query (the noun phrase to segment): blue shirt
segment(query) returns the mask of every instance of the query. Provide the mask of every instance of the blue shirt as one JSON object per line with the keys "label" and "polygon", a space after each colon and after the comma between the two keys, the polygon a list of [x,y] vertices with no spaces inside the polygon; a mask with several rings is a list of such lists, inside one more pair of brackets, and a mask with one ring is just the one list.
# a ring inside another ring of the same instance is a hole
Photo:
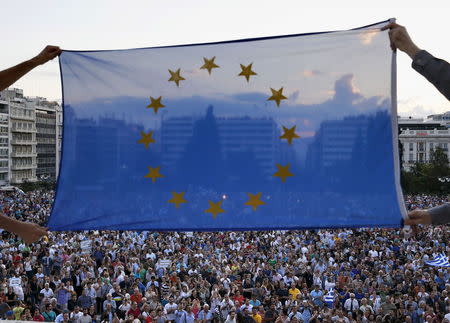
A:
{"label": "blue shirt", "polygon": [[250,306],[251,304],[254,308],[256,305],[256,307],[261,305],[261,302],[258,300],[252,300],[254,299],[250,300],[249,304],[250,302]]}

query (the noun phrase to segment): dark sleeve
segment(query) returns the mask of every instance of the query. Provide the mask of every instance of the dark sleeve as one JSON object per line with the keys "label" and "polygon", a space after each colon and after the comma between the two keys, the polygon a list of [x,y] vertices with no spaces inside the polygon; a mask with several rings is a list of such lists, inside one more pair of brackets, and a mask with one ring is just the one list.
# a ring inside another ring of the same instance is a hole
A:
{"label": "dark sleeve", "polygon": [[430,209],[427,211],[430,213],[431,217],[432,224],[446,224],[450,223],[450,206],[449,202],[444,204]]}
{"label": "dark sleeve", "polygon": [[412,67],[421,74],[430,82],[450,101],[450,64],[444,60],[436,58],[425,50],[420,50],[415,56],[412,63]]}

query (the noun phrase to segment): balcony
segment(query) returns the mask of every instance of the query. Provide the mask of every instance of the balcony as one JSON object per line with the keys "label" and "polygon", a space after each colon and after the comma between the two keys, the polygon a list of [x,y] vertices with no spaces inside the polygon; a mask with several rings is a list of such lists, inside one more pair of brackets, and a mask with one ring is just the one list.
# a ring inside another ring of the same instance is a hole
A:
{"label": "balcony", "polygon": [[15,139],[11,139],[11,144],[14,145],[33,145],[37,144],[37,141],[35,140],[23,140]]}
{"label": "balcony", "polygon": [[26,182],[24,181],[31,182],[36,182],[37,180],[37,178],[35,177],[28,177],[30,178],[22,177],[17,177],[13,176],[11,179],[11,184],[20,184]]}
{"label": "balcony", "polygon": [[12,127],[11,130],[13,132],[31,133],[36,133],[36,129],[29,129],[14,127]]}
{"label": "balcony", "polygon": [[11,168],[13,170],[19,170],[36,169],[37,167],[37,165],[12,165]]}
{"label": "balcony", "polygon": [[11,157],[37,157],[37,153],[33,152],[12,152],[11,155]]}
{"label": "balcony", "polygon": [[11,114],[10,117],[11,120],[20,120],[35,121],[35,117],[33,116],[27,116],[23,115]]}

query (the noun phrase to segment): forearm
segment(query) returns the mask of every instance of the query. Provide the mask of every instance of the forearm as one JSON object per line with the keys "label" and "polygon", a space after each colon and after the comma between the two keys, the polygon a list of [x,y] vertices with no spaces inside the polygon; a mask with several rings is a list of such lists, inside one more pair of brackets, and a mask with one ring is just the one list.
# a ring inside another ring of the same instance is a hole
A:
{"label": "forearm", "polygon": [[450,206],[449,202],[444,204],[430,209],[428,211],[431,216],[431,223],[436,225],[441,224],[446,224],[450,223]]}
{"label": "forearm", "polygon": [[0,92],[13,84],[19,79],[30,71],[34,68],[39,65],[35,59],[31,59],[12,67],[2,71],[0,71]]}
{"label": "forearm", "polygon": [[414,55],[413,59],[412,66],[415,70],[421,74],[430,82],[450,101],[450,64],[444,60],[436,58],[425,50],[421,50]]}
{"label": "forearm", "polygon": [[17,229],[22,223],[22,222],[7,216],[1,215],[0,216],[0,228],[13,233],[17,233]]}

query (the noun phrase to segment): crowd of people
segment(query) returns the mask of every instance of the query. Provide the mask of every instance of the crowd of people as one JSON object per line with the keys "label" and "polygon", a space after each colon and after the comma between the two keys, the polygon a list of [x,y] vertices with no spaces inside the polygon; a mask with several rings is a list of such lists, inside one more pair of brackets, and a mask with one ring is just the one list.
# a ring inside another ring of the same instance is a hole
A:
{"label": "crowd of people", "polygon": [[[235,323],[396,322],[431,323],[450,322],[450,269],[424,264],[439,254],[448,252],[446,244],[449,234],[445,226],[427,226],[418,228],[386,229],[353,229],[302,231],[179,233],[96,231],[88,232],[53,232],[35,244],[28,245],[12,234],[2,231],[0,242],[0,318],[10,320],[61,322],[114,322]],[[53,199],[53,192],[36,191],[29,193],[0,193],[0,205],[4,215],[45,225]],[[442,198],[430,196],[406,196],[406,204],[409,209],[430,207],[445,202]]]}

